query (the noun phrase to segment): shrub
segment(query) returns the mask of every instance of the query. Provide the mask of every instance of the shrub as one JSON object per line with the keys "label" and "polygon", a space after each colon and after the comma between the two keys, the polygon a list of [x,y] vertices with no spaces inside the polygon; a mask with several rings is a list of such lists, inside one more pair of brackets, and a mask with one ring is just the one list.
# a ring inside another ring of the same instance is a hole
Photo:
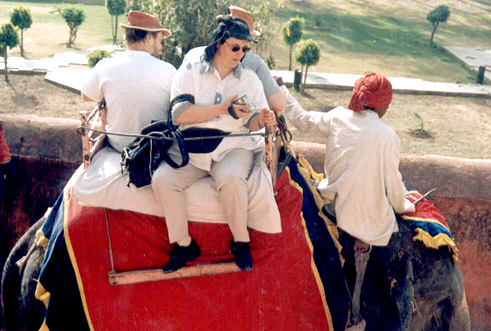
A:
{"label": "shrub", "polygon": [[10,20],[13,25],[17,27],[21,30],[21,37],[20,46],[21,56],[24,57],[23,37],[23,33],[24,29],[30,28],[32,24],[32,15],[30,9],[22,6],[16,6],[10,13]]}
{"label": "shrub", "polygon": [[308,40],[302,43],[296,50],[295,54],[295,58],[298,62],[302,64],[302,73],[305,65],[304,83],[302,85],[302,91],[303,93],[309,66],[317,64],[320,59],[320,47],[318,43],[312,39],[308,39]]}
{"label": "shrub", "polygon": [[432,23],[433,27],[433,29],[430,40],[430,46],[433,46],[433,38],[436,31],[438,27],[439,23],[445,23],[449,17],[450,16],[450,12],[449,7],[444,5],[440,5],[427,14],[427,18],[426,19]]}
{"label": "shrub", "polygon": [[70,29],[70,33],[69,40],[66,47],[71,47],[75,41],[78,30],[80,26],[85,20],[85,14],[83,10],[75,7],[70,6],[62,9],[60,14],[65,20]]}
{"label": "shrub", "polygon": [[292,18],[282,26],[282,30],[283,38],[284,42],[290,46],[289,55],[289,70],[291,70],[292,57],[293,49],[293,45],[300,41],[303,33],[303,28],[305,23],[303,17],[302,19],[297,17],[298,18]]}
{"label": "shrub", "polygon": [[14,28],[14,26],[10,23],[6,23],[1,26],[0,31],[0,52],[4,56],[4,60],[5,70],[4,69],[5,77],[5,81],[8,82],[8,71],[7,60],[8,56],[7,52],[7,48],[12,48],[18,45],[18,37],[17,33]]}
{"label": "shrub", "polygon": [[92,51],[87,55],[88,59],[88,66],[91,68],[95,66],[98,62],[104,58],[108,58],[112,56],[111,55],[107,50],[101,49],[97,49]]}

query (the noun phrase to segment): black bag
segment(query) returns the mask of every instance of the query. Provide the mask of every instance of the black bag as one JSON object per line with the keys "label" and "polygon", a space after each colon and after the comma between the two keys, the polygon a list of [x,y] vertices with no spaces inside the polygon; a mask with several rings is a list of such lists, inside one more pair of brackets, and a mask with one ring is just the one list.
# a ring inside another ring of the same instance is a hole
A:
{"label": "black bag", "polygon": [[[189,153],[209,153],[215,150],[221,142],[224,137],[231,133],[227,132],[218,129],[193,127],[182,131],[177,126],[173,125],[171,113],[173,107],[180,102],[189,102],[194,104],[194,97],[189,94],[184,94],[174,98],[171,102],[169,109],[169,115],[167,120],[154,122],[148,125],[142,129],[141,134],[147,136],[136,138],[134,142],[123,149],[121,159],[121,166],[122,172],[127,171],[129,174],[129,182],[140,188],[151,184],[152,176],[162,161],[164,161],[174,168],[179,168],[188,164],[189,160]],[[172,147],[173,141],[177,142],[180,152],[182,160],[180,164],[176,163],[168,154],[168,150]],[[151,136],[164,139],[153,139],[148,136]]]}
{"label": "black bag", "polygon": [[[189,161],[189,155],[184,142],[183,137],[178,127],[172,124],[171,110],[175,104],[186,101],[194,103],[194,96],[187,94],[176,97],[172,100],[169,109],[169,115],[167,120],[154,122],[143,128],[141,132],[142,135],[151,136],[164,139],[153,139],[149,137],[140,137],[135,139],[135,141],[123,149],[121,156],[121,168],[122,172],[127,171],[129,175],[129,181],[128,186],[132,183],[138,188],[150,185],[153,173],[163,160],[173,167],[177,168],[185,166]],[[174,139],[177,143],[181,154],[182,160],[180,164],[176,163],[168,154],[168,150],[172,146]]]}

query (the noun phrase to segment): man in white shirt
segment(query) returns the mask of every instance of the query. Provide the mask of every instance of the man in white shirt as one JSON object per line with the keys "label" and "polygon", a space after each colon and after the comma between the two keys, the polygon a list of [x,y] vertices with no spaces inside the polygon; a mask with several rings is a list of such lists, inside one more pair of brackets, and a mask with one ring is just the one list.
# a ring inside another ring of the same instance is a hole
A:
{"label": "man in white shirt", "polygon": [[319,183],[318,189],[325,202],[328,211],[336,215],[338,227],[355,238],[354,247],[357,264],[357,282],[353,295],[355,315],[359,306],[359,293],[367,262],[370,245],[387,246],[393,232],[399,231],[394,212],[402,214],[415,211],[414,205],[406,197],[406,189],[399,171],[399,137],[390,127],[380,120],[386,112],[392,99],[392,85],[386,77],[373,73],[368,73],[356,81],[348,108],[338,107],[327,112],[306,112],[285,88],[288,102],[283,115],[302,132],[315,132],[326,137],[326,149],[324,167],[326,178]]}
{"label": "man in white shirt", "polygon": [[[102,60],[92,69],[90,77],[82,89],[83,99],[90,101],[99,101],[105,98],[107,107],[107,124],[106,129],[111,132],[139,134],[142,128],[147,125],[153,120],[166,120],[170,97],[170,89],[172,78],[176,70],[172,65],[156,58],[162,50],[162,41],[164,37],[168,37],[171,33],[160,24],[157,17],[139,11],[131,11],[128,16],[129,24],[120,24],[126,31],[126,37],[128,49],[121,55]],[[113,135],[107,135],[110,146],[120,153],[124,147],[133,141],[134,137],[125,137]]]}
{"label": "man in white shirt", "polygon": [[[172,111],[173,121],[183,130],[190,127],[215,128],[235,134],[246,134],[275,124],[274,114],[268,107],[261,83],[255,74],[240,63],[245,52],[249,50],[248,41],[252,40],[247,24],[242,20],[226,16],[218,19],[218,26],[214,34],[212,43],[205,49],[205,56],[201,62],[188,63],[180,68],[173,79],[171,98],[184,94],[191,94],[195,100],[195,105],[189,102],[178,105]],[[209,153],[190,153],[190,161],[187,166],[175,169],[162,162],[152,178],[152,187],[165,212],[170,243],[176,243],[172,251],[170,260],[163,268],[164,272],[170,272],[180,269],[189,261],[193,260],[201,254],[198,244],[189,236],[184,190],[198,180],[208,175],[212,176],[230,228],[234,239],[231,248],[236,258],[236,262],[241,270],[250,270],[253,266],[249,245],[249,236],[247,228],[247,216],[248,196],[246,182],[252,169],[253,151],[258,141],[249,135],[224,139],[215,150]],[[245,93],[255,107],[233,106],[232,101]]]}
{"label": "man in white shirt", "polygon": [[[120,26],[126,30],[127,49],[123,54],[101,60],[91,71],[90,77],[82,89],[82,95],[85,100],[99,101],[105,98],[107,109],[107,123],[105,129],[112,132],[139,134],[143,127],[155,120],[167,120],[170,99],[171,83],[176,70],[172,65],[157,58],[162,49],[162,39],[172,34],[161,25],[157,17],[139,11],[131,11],[128,16],[128,23]],[[122,149],[133,141],[134,137],[108,135],[109,145],[96,153],[89,168],[74,183],[74,194],[80,200],[90,205],[135,210],[135,201],[144,201],[146,213],[153,214],[162,210],[155,207],[156,201],[150,188],[144,189],[126,186],[121,189],[119,183],[127,182],[126,174],[121,174],[120,157]],[[134,199],[134,195],[139,195],[139,199]],[[120,190],[114,195],[115,188]]]}

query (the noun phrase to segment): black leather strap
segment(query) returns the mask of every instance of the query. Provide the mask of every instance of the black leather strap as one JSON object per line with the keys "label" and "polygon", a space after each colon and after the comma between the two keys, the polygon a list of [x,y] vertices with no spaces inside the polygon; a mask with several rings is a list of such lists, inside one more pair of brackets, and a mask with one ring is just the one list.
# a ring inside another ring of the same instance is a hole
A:
{"label": "black leather strap", "polygon": [[172,167],[174,168],[178,168],[186,166],[189,162],[189,154],[187,150],[185,142],[179,129],[177,129],[173,132],[172,133],[176,142],[177,142],[182,159],[181,164],[177,164],[169,155],[168,153],[165,153],[163,157],[166,162]]}

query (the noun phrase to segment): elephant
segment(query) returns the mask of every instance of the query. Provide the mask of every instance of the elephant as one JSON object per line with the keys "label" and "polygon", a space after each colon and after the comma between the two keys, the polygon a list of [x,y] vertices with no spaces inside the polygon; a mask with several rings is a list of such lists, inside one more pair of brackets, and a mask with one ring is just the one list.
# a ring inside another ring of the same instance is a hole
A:
{"label": "elephant", "polygon": [[[465,297],[462,274],[448,249],[442,248],[437,250],[425,248],[421,243],[412,241],[412,231],[403,219],[398,218],[399,232],[393,234],[388,246],[384,247],[374,247],[371,252],[361,293],[361,314],[366,323],[365,330],[422,330],[470,330],[470,319]],[[2,302],[4,309],[5,331],[22,330],[38,330],[42,323],[45,310],[44,305],[33,297],[44,254],[44,249],[40,247],[32,250],[23,268],[19,268],[16,262],[25,255],[34,244],[36,231],[43,225],[43,217],[25,233],[12,250],[5,265],[2,281]],[[347,257],[345,268],[350,265]]]}
{"label": "elephant", "polygon": [[[11,251],[6,261],[2,274],[1,301],[3,309],[4,326],[5,330],[38,330],[43,322],[44,316],[46,309],[43,303],[35,298],[35,291],[44,255],[44,248],[40,246],[36,248],[36,233],[43,225],[45,217],[42,217],[22,236]],[[15,263],[26,256],[31,249],[31,252],[21,268]]]}

